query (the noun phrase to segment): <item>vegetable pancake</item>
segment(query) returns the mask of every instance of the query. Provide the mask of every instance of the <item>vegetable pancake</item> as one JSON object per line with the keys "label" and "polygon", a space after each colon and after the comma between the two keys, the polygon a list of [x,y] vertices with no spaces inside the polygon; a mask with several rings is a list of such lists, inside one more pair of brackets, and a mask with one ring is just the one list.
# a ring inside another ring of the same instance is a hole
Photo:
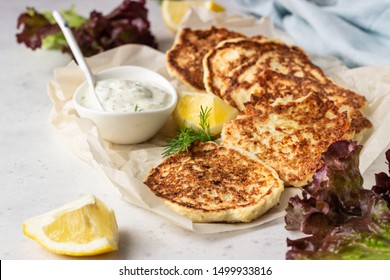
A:
{"label": "vegetable pancake", "polygon": [[279,202],[279,198],[284,187],[282,182],[275,171],[252,154],[237,148],[219,146],[213,142],[198,142],[193,143],[187,151],[165,158],[161,164],[151,170],[145,182],[155,195],[161,198],[173,211],[190,219],[194,222],[249,222],[257,218]]}
{"label": "vegetable pancake", "polygon": [[267,164],[276,170],[282,180],[288,185],[300,187],[308,183],[316,170],[322,166],[321,157],[322,153],[326,151],[331,143],[338,140],[350,139],[353,135],[350,130],[350,121],[346,112],[340,113],[338,108],[331,100],[323,100],[318,94],[310,94],[293,101],[280,99],[265,107],[261,114],[244,114],[225,124],[222,131],[222,145],[239,147],[256,155]]}
{"label": "vegetable pancake", "polygon": [[166,58],[168,70],[171,75],[176,77],[188,86],[193,89],[201,91],[205,91],[203,80],[203,72],[202,59],[206,53],[220,42],[232,38],[245,37],[244,35],[222,28],[212,26],[210,29],[202,30],[193,30],[189,28],[185,28],[181,30],[174,45],[172,47],[167,53]]}

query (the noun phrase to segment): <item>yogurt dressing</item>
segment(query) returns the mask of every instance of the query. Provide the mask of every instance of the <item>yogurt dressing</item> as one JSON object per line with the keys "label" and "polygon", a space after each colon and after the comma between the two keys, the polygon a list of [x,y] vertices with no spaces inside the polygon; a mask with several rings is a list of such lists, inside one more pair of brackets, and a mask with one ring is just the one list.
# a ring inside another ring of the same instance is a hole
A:
{"label": "yogurt dressing", "polygon": [[[160,88],[144,82],[137,81],[126,79],[107,79],[105,80],[101,80],[96,83],[95,91],[98,98],[105,111],[112,112],[139,112],[159,109],[167,106],[171,100],[170,94]],[[80,104],[85,107],[92,109],[99,109],[98,103],[96,105],[96,99],[88,87],[82,94],[80,100]]]}

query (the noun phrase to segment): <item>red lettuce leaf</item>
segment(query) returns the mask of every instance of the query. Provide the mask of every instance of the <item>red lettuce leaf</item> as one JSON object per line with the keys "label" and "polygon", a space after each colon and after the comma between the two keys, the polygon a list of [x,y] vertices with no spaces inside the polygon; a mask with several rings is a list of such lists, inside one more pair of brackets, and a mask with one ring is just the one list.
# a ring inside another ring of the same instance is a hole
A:
{"label": "red lettuce leaf", "polygon": [[56,24],[52,24],[47,17],[40,13],[35,10],[34,8],[28,7],[26,12],[21,14],[18,18],[17,23],[17,29],[22,27],[22,31],[16,35],[17,41],[19,43],[24,44],[28,47],[34,50],[41,47],[43,39],[48,36],[54,34],[61,32],[59,26]]}
{"label": "red lettuce leaf", "polygon": [[[155,39],[150,30],[150,24],[147,18],[148,11],[145,6],[145,0],[125,0],[122,4],[106,16],[99,12],[95,11],[91,12],[89,19],[78,29],[73,29],[74,34],[77,41],[85,56],[91,56],[100,52],[122,45],[130,43],[147,45],[157,49],[157,44]],[[64,52],[72,53],[67,46],[63,48]]]}
{"label": "red lettuce leaf", "polygon": [[[380,172],[382,173],[375,174],[376,184],[377,185],[373,186],[373,191],[380,195],[387,203],[387,204],[390,209],[390,176],[385,173],[386,172]],[[386,157],[388,166],[388,171],[390,175],[390,151],[389,149],[386,153]]]}
{"label": "red lettuce leaf", "polygon": [[[86,57],[129,43],[147,45],[154,48],[158,47],[155,38],[150,30],[150,24],[147,17],[148,12],[145,6],[145,0],[125,0],[107,16],[97,11],[92,11],[88,19],[80,26],[71,28],[76,40],[79,45],[81,50]],[[28,8],[27,11],[19,16],[17,24],[17,28],[22,28],[22,31],[16,35],[18,43],[23,43],[28,47],[32,49],[40,48],[44,39],[48,36],[61,34],[60,28],[57,24],[52,22],[42,13],[37,12],[34,8]],[[72,54],[70,49],[66,44],[60,47],[64,53]]]}
{"label": "red lettuce leaf", "polygon": [[287,244],[290,249],[286,255],[287,259],[384,259],[390,258],[390,211],[386,202],[389,192],[389,177],[381,175],[376,187],[379,191],[363,189],[363,179],[359,170],[359,156],[362,146],[358,145],[352,141],[339,141],[332,144],[322,158],[324,165],[313,175],[313,182],[302,188],[302,197],[296,196],[289,200],[285,218],[286,229],[300,231],[309,235],[309,236],[296,240],[287,239]]}

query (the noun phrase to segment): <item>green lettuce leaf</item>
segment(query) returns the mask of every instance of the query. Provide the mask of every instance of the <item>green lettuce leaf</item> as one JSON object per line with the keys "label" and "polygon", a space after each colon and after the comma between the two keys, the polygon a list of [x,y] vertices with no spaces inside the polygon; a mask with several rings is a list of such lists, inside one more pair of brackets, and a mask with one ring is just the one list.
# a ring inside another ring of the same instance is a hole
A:
{"label": "green lettuce leaf", "polygon": [[[60,50],[68,45],[62,32],[58,31],[60,32],[50,35],[46,36],[42,41],[42,49],[49,49]],[[67,10],[61,10],[60,12],[62,16],[67,23],[69,27],[74,28],[79,28],[86,22],[86,18],[79,15],[76,10],[75,6],[71,6],[71,8]],[[51,12],[42,12],[42,14],[51,24],[56,25],[56,22]]]}
{"label": "green lettuce leaf", "polygon": [[[80,27],[85,23],[87,19],[84,17],[78,14],[74,5],[72,5],[70,9],[66,10],[61,10],[60,12],[62,16],[67,23],[69,27],[74,28],[78,28]],[[56,22],[52,14],[52,12],[48,11],[43,11],[42,14],[51,24],[56,24]]]}
{"label": "green lettuce leaf", "polygon": [[[51,12],[38,12],[35,8],[28,7],[25,13],[21,14],[18,19],[17,27],[23,27],[23,29],[20,33],[16,35],[18,43],[23,43],[28,47],[32,49],[42,48],[47,49],[61,49],[68,44],[67,43],[59,27],[56,23]],[[61,14],[67,22],[70,27],[74,28],[78,28],[85,23],[86,19],[78,14],[74,6],[69,9],[60,11]]]}

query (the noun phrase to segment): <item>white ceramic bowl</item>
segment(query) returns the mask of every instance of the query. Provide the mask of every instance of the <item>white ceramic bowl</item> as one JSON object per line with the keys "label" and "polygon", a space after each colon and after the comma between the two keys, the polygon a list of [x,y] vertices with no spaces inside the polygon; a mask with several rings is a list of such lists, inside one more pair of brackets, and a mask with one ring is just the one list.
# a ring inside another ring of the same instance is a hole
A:
{"label": "white ceramic bowl", "polygon": [[112,68],[100,72],[95,75],[97,81],[98,80],[117,78],[135,80],[152,84],[164,90],[171,95],[170,102],[163,108],[149,111],[131,112],[113,112],[101,111],[88,108],[81,105],[80,100],[81,96],[88,86],[86,81],[78,87],[73,97],[73,103],[79,116],[83,118],[87,118],[93,121],[96,125],[102,138],[116,144],[136,144],[146,141],[155,135],[165,123],[175,108],[178,98],[175,90],[168,80],[157,73],[148,69],[136,66],[121,66]]}

